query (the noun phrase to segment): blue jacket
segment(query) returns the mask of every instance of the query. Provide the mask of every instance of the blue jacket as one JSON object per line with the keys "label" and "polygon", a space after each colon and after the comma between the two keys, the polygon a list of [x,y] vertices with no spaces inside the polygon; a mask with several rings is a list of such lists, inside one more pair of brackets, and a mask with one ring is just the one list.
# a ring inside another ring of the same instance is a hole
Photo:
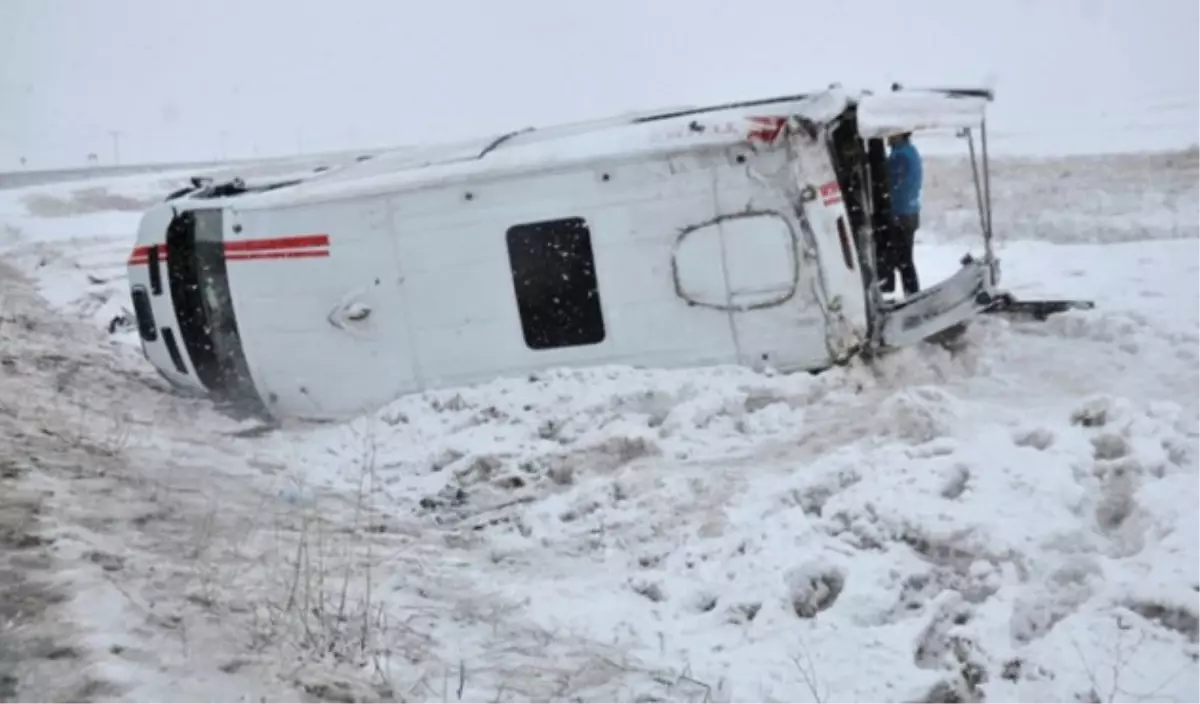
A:
{"label": "blue jacket", "polygon": [[921,157],[910,140],[893,147],[888,159],[892,212],[897,215],[919,214],[921,205],[921,194],[923,175],[923,167]]}

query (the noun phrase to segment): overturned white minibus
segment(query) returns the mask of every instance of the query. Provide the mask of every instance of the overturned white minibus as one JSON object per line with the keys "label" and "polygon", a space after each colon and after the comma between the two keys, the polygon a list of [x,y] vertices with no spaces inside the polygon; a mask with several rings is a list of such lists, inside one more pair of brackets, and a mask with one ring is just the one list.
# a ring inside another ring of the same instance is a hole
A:
{"label": "overturned white minibus", "polygon": [[[613,364],[673,367],[735,363],[787,371],[823,369],[862,355],[913,344],[1013,301],[997,290],[998,265],[991,246],[990,186],[987,175],[985,110],[993,95],[987,90],[901,90],[874,95],[835,88],[810,94],[627,116],[598,122],[520,131],[465,144],[381,153],[286,182],[196,182],[143,215],[128,273],[145,356],[169,381],[279,418],[336,419],[364,413],[407,393],[561,366]],[[930,129],[959,131],[970,140],[981,214],[982,251],[949,279],[897,305],[881,299],[874,271],[873,233],[888,222],[885,139],[894,134]],[[982,136],[981,165],[975,161],[975,135]],[[1037,315],[1065,307],[1041,303]]]}

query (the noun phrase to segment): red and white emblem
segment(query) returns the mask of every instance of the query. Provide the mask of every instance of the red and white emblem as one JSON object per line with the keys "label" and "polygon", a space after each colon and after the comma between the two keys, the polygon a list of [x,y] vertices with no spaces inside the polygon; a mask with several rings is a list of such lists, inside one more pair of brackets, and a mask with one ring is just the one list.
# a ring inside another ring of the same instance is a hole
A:
{"label": "red and white emblem", "polygon": [[749,116],[745,118],[753,125],[747,134],[748,141],[759,142],[768,145],[774,144],[783,133],[787,118],[778,116]]}

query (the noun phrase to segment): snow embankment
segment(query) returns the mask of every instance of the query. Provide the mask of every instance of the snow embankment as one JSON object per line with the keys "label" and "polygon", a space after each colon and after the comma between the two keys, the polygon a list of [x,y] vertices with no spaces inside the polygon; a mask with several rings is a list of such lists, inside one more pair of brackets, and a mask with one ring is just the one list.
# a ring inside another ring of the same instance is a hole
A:
{"label": "snow embankment", "polygon": [[[4,258],[25,273],[5,272],[0,344],[0,427],[15,459],[0,478],[39,498],[38,516],[2,547],[17,566],[39,560],[57,595],[39,616],[0,634],[17,693],[46,694],[28,676],[53,658],[77,664],[86,696],[137,700],[270,699],[664,700],[1193,701],[1197,688],[1200,318],[1195,153],[1131,161],[1022,162],[1003,182],[1030,202],[1002,237],[1005,281],[1022,296],[1093,297],[1098,310],[1060,315],[1043,324],[980,321],[959,353],[929,346],[823,375],[776,376],[735,368],[664,372],[614,367],[543,374],[408,397],[357,423],[264,431],[217,415],[205,401],[170,396],[132,348],[102,333],[103,315],[82,303],[102,291],[109,306],[126,305],[119,273],[99,284],[109,250],[123,261],[137,214],[105,212],[55,219],[30,215],[26,191],[0,204]],[[933,281],[963,250],[962,227],[933,213],[919,250],[923,275]],[[969,188],[934,179],[928,189],[931,214]],[[1150,240],[1090,244],[1097,221],[1119,233],[1147,232]],[[49,650],[33,647],[47,620],[68,625]],[[1064,162],[1083,179],[1107,171],[1089,190],[1061,176]]]}
{"label": "snow embankment", "polygon": [[[671,374],[615,369],[565,372],[406,399],[353,429],[285,431],[279,439],[310,500],[344,493],[365,475],[378,485],[371,507],[389,518],[385,525],[478,578],[481,591],[555,638],[603,643],[668,681],[601,690],[590,696],[695,696],[711,687],[737,699],[915,699],[955,696],[996,701],[1174,693],[1185,698],[1195,687],[1197,565],[1196,455],[1197,319],[1195,303],[1167,311],[1063,316],[1044,326],[986,321],[974,329],[969,350],[954,356],[934,347],[906,352],[877,365],[816,377],[765,377],[734,369]],[[1196,242],[1166,243],[1147,270],[1175,283],[1162,293],[1186,294],[1195,284]],[[488,651],[483,633],[450,649],[453,658],[506,664],[513,673],[532,662]],[[421,593],[428,573],[394,575],[381,593]],[[587,669],[596,662],[570,659],[548,638],[540,653],[548,660]],[[1094,278],[1085,288],[1099,294],[1122,281]],[[320,456],[317,447],[351,461],[339,467]]]}

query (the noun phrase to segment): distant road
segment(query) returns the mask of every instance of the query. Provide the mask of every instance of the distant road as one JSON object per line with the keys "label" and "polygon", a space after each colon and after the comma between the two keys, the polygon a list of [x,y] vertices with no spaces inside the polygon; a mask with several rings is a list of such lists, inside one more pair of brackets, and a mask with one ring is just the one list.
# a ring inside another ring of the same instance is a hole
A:
{"label": "distant road", "polygon": [[376,148],[364,149],[310,154],[298,156],[272,157],[221,161],[165,163],[118,166],[102,166],[68,169],[0,172],[0,189],[9,189],[42,184],[99,178],[147,174],[184,170],[209,171],[244,165],[294,164],[304,169],[319,164],[342,162],[363,154],[376,154],[383,150]]}
{"label": "distant road", "polygon": [[154,173],[190,169],[194,168],[199,169],[219,167],[238,162],[194,162],[188,163],[154,164],[50,170],[7,172],[0,172],[0,189],[13,188],[49,183],[113,176],[135,175],[145,173]]}

